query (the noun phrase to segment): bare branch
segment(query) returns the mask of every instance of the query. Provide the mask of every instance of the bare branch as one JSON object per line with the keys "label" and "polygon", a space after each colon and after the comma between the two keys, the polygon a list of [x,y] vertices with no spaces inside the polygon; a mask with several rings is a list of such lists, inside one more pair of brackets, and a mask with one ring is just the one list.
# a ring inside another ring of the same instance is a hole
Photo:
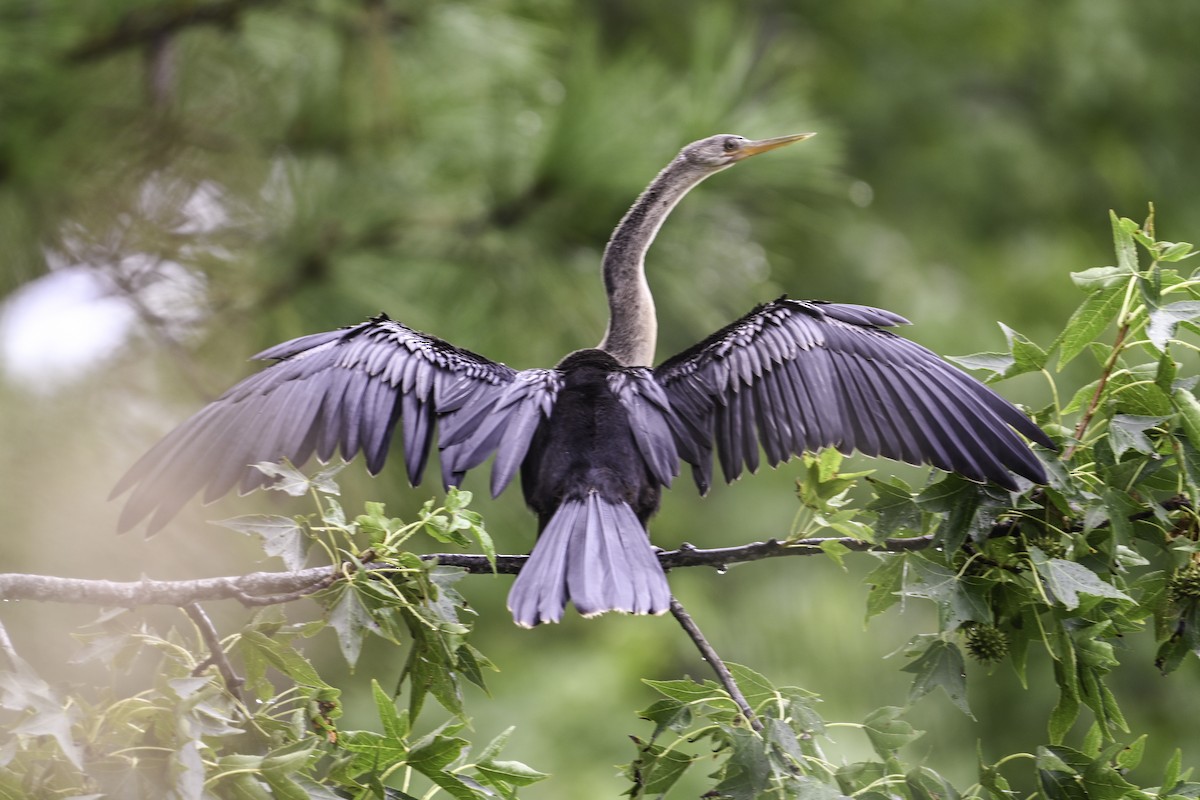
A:
{"label": "bare branch", "polygon": [[676,598],[672,597],[670,607],[671,612],[697,647],[705,661],[712,667],[720,682],[752,728],[756,731],[763,731],[763,725],[751,707],[730,671],[700,630],[698,626]]}
{"label": "bare branch", "polygon": [[[293,601],[326,588],[342,575],[342,567],[324,566],[289,572],[260,572],[244,575],[177,581],[143,580],[122,582],[12,573],[0,575],[0,599],[15,600],[19,599],[125,607],[148,605],[184,606],[203,601],[234,599],[248,606],[279,604]],[[880,544],[849,538],[806,539],[787,542],[772,540],[727,548],[699,549],[686,545],[676,550],[659,552],[658,556],[665,569],[706,566],[722,569],[731,564],[785,556],[804,556],[821,554],[823,544],[833,542],[853,551],[902,552],[924,549],[932,544],[932,536],[888,540]],[[425,560],[462,568],[473,574],[493,573],[491,564],[484,555],[443,553],[421,556]],[[498,555],[496,559],[495,574],[517,574],[528,557],[523,555]],[[387,569],[386,564],[367,568]]]}
{"label": "bare branch", "polygon": [[210,655],[193,670],[192,675],[199,675],[211,664],[216,665],[226,685],[227,690],[239,703],[245,704],[240,690],[245,680],[237,675],[228,659],[214,625],[198,603],[190,603],[183,609],[197,626],[201,636],[209,650]]}
{"label": "bare branch", "polygon": [[155,604],[181,606],[200,601],[251,598],[300,592],[308,594],[327,586],[336,568],[327,566],[291,572],[260,572],[243,575],[179,581],[160,581],[148,579],[129,582],[68,578],[40,575],[18,574],[0,574],[0,599],[21,599],[127,607]]}

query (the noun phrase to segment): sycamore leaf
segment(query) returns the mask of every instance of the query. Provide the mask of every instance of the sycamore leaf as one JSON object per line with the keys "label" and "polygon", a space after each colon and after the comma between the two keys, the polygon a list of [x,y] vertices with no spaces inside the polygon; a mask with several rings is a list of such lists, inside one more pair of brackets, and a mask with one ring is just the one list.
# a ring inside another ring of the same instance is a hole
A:
{"label": "sycamore leaf", "polygon": [[312,482],[305,474],[290,464],[269,462],[259,462],[252,465],[257,469],[269,477],[278,479],[266,487],[271,490],[284,492],[290,496],[300,497],[307,493],[312,487]]}
{"label": "sycamore leaf", "polygon": [[397,709],[393,698],[384,691],[376,679],[372,678],[371,684],[372,692],[376,707],[386,735],[393,740],[401,740],[407,737],[409,733],[409,720],[407,712],[402,712]]}
{"label": "sycamore leaf", "polygon": [[1133,272],[1131,269],[1113,266],[1091,268],[1080,272],[1070,272],[1071,281],[1079,288],[1090,292],[1100,289],[1108,289],[1118,285],[1123,286]]}
{"label": "sycamore leaf", "polygon": [[863,728],[877,754],[882,758],[887,758],[902,747],[921,737],[925,732],[914,729],[912,725],[901,718],[904,708],[885,706],[874,711],[863,720]]}
{"label": "sycamore leaf", "polygon": [[727,699],[723,691],[713,685],[702,685],[689,680],[669,680],[663,681],[644,679],[644,683],[667,697],[687,703],[714,702],[721,702]]}
{"label": "sycamore leaf", "polygon": [[330,612],[328,620],[337,635],[341,651],[348,664],[353,667],[356,663],[360,654],[365,633],[369,630],[378,630],[377,626],[359,600],[356,592],[347,586]]}
{"label": "sycamore leaf", "polygon": [[982,352],[973,354],[958,356],[947,356],[948,360],[968,370],[982,370],[991,372],[993,377],[1002,377],[1015,365],[1015,359],[1010,353],[990,352]]}
{"label": "sycamore leaf", "polygon": [[1169,262],[1176,262],[1197,255],[1197,251],[1194,251],[1192,244],[1187,242],[1176,242],[1158,241],[1159,251],[1156,257],[1158,261]]}
{"label": "sycamore leaf", "polygon": [[898,479],[878,480],[867,478],[875,493],[875,497],[867,506],[867,510],[873,511],[878,515],[874,529],[876,539],[885,539],[891,537],[899,530],[917,533],[921,531],[922,510],[915,501],[908,486]]}
{"label": "sycamore leaf", "polygon": [[869,586],[865,618],[869,619],[896,604],[900,599],[904,573],[905,557],[896,555],[883,557],[881,564],[863,579]]}
{"label": "sycamore leaf", "polygon": [[1200,319],[1200,301],[1179,301],[1150,311],[1146,331],[1147,337],[1158,350],[1164,351],[1173,337],[1179,322],[1194,322]]}
{"label": "sycamore leaf", "polygon": [[293,518],[277,515],[245,515],[215,522],[217,524],[245,535],[255,535],[261,539],[264,552],[270,556],[277,556],[282,559],[286,568],[291,571],[302,569],[305,562],[308,542],[300,525]]}
{"label": "sycamore leaf", "polygon": [[1118,315],[1122,306],[1125,292],[1122,285],[1114,285],[1093,291],[1074,312],[1057,342],[1059,350],[1058,370],[1061,370],[1080,353],[1088,347],[1096,338]]}
{"label": "sycamore leaf", "polygon": [[986,597],[986,584],[974,579],[960,578],[955,571],[920,557],[904,559],[903,586],[901,592],[903,596],[929,599],[937,604],[942,627],[947,630],[956,628],[965,622],[972,621],[989,624],[993,621],[992,611]]}
{"label": "sycamore leaf", "polygon": [[1109,441],[1115,458],[1119,460],[1124,453],[1131,449],[1140,453],[1149,454],[1154,452],[1154,446],[1144,431],[1154,428],[1166,420],[1167,416],[1150,416],[1127,414],[1116,414],[1109,423]]}
{"label": "sycamore leaf", "polygon": [[1179,414],[1181,425],[1190,443],[1194,446],[1200,446],[1200,402],[1192,391],[1180,388],[1175,390],[1172,395],[1173,404]]}
{"label": "sycamore leaf", "polygon": [[268,663],[285,675],[302,685],[318,688],[331,688],[321,678],[308,659],[283,639],[268,636],[257,630],[247,630],[242,633],[241,640],[243,648],[252,648]]}
{"label": "sycamore leaf", "polygon": [[758,708],[768,701],[776,700],[781,698],[781,693],[766,677],[749,667],[732,662],[725,662],[727,667],[752,708]]}
{"label": "sycamore leaf", "polygon": [[937,639],[911,663],[902,668],[902,671],[913,673],[915,677],[909,693],[909,701],[914,702],[939,686],[954,704],[967,716],[974,718],[969,708],[966,693],[965,665],[962,654],[957,645],[943,640]]}
{"label": "sycamore leaf", "polygon": [[[514,786],[525,786],[546,779],[549,775],[532,768],[520,761],[506,760],[491,760],[476,764],[476,769],[486,778],[490,781],[501,782]],[[690,757],[684,756],[687,760],[684,767],[690,762]]]}
{"label": "sycamore leaf", "polygon": [[83,757],[82,749],[75,739],[72,730],[79,717],[78,707],[73,705],[65,708],[43,705],[32,715],[10,728],[11,732],[19,735],[42,736],[49,736],[55,740],[64,756],[78,769],[82,769]]}
{"label": "sycamore leaf", "polygon": [[1120,218],[1110,209],[1110,219],[1112,227],[1115,251],[1117,258],[1117,266],[1129,274],[1137,272],[1139,266],[1134,238],[1134,233],[1140,229],[1137,223],[1127,218]]}
{"label": "sycamore leaf", "polygon": [[1031,340],[1003,323],[998,323],[1004,334],[1009,348],[1009,353],[981,353],[967,356],[947,357],[952,361],[967,369],[981,369],[990,371],[989,380],[1006,378],[1043,369],[1048,358],[1048,353]]}
{"label": "sycamore leaf", "polygon": [[174,781],[172,797],[181,800],[200,800],[204,797],[205,773],[204,763],[199,748],[200,742],[194,738],[183,744],[174,754],[173,775]]}
{"label": "sycamore leaf", "polygon": [[1029,551],[1036,570],[1054,599],[1068,609],[1075,609],[1080,605],[1079,594],[1134,602],[1131,597],[1105,581],[1090,569],[1078,563],[1057,558],[1048,558],[1037,546],[1030,546]]}

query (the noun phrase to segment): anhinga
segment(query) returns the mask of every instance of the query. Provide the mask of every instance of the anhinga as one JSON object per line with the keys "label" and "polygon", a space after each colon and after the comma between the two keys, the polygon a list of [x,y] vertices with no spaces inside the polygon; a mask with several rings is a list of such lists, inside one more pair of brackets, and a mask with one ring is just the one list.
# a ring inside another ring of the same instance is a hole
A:
{"label": "anhinga", "polygon": [[1015,475],[1044,483],[1044,466],[1015,431],[1048,448],[1055,445],[1034,423],[993,391],[917,344],[885,329],[907,321],[892,312],[863,306],[783,299],[766,304],[653,369],[657,319],[644,271],[644,255],[673,206],[701,180],[746,158],[812,136],[800,134],[756,141],[733,135],[716,135],[687,145],[652,182],[619,223],[603,255],[603,275],[610,308],[609,328],[599,346],[571,353],[552,369],[516,370],[381,316],[352,327],[293,339],[256,355],[277,363],[247,378],[169,434],[135,464],[114,489],[114,495],[134,488],[119,524],[125,530],[150,515],[149,530],[158,530],[201,488],[208,502],[238,486],[243,493],[271,481],[251,464],[286,459],[299,466],[314,454],[323,462],[339,451],[347,461],[361,451],[372,475],[382,469],[396,425],[402,427],[404,457],[410,481],[419,484],[436,433],[444,485],[458,485],[465,473],[494,455],[490,491],[499,495],[520,468],[525,501],[538,516],[539,539],[511,590],[508,605],[519,625],[558,621],[569,599],[584,616],[610,611],[661,614],[670,604],[670,590],[645,528],[661,497],[686,460],[702,493],[710,487],[714,447],[727,482],[758,466],[761,448],[771,466],[802,452],[831,447],[940,468],[1015,491]]}

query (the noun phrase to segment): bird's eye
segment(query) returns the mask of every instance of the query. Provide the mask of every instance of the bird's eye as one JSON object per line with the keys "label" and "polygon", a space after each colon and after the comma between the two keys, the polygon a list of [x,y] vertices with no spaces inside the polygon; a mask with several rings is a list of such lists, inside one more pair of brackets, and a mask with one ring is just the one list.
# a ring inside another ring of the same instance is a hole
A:
{"label": "bird's eye", "polygon": [[731,137],[724,140],[723,145],[723,149],[727,154],[736,150],[740,147],[740,142],[737,138]]}

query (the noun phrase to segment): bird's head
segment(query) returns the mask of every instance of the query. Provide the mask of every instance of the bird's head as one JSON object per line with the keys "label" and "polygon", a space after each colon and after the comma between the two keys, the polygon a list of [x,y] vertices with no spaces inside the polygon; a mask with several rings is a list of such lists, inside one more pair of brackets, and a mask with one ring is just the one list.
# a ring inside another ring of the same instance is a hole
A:
{"label": "bird's head", "polygon": [[720,134],[696,141],[684,147],[678,157],[695,166],[707,170],[716,170],[725,168],[746,158],[816,136],[814,132],[808,132],[758,140],[752,140],[741,136],[729,134]]}

